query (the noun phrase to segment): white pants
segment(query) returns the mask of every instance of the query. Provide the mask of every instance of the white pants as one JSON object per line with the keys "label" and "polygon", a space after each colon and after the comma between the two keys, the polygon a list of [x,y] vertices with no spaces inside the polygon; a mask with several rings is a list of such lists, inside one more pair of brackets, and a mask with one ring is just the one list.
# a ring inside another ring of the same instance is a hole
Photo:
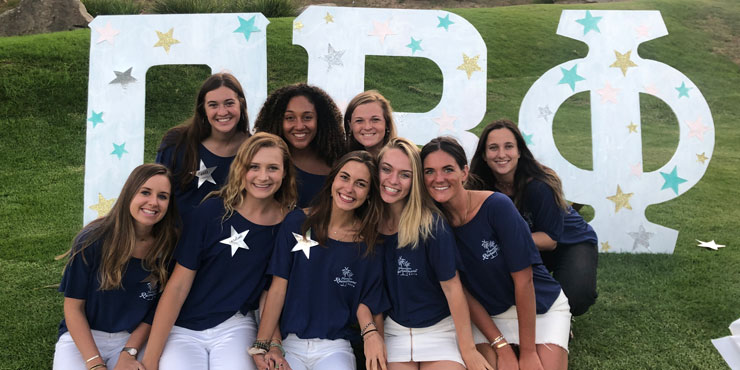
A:
{"label": "white pants", "polygon": [[200,331],[192,330],[177,326],[173,326],[164,348],[159,364],[161,370],[202,369],[216,370],[221,369],[245,369],[254,370],[255,366],[251,357],[247,353],[247,349],[255,342],[257,329],[253,314],[251,312],[246,316],[238,312],[236,314],[222,323],[212,328]]}
{"label": "white pants", "polygon": [[[129,338],[130,334],[125,331],[113,333],[109,333],[95,330],[91,330],[94,341],[103,360],[106,364],[108,369],[114,369],[122,350]],[[53,370],[84,370],[88,368],[81,354],[75,344],[69,332],[65,332],[56,343],[53,364]],[[141,359],[143,351],[137,356]]]}
{"label": "white pants", "polygon": [[283,342],[283,346],[286,352],[286,359],[293,370],[323,370],[327,369],[336,370],[356,370],[356,366],[355,357],[349,341],[344,339],[331,340],[327,339],[302,339],[291,333]]}

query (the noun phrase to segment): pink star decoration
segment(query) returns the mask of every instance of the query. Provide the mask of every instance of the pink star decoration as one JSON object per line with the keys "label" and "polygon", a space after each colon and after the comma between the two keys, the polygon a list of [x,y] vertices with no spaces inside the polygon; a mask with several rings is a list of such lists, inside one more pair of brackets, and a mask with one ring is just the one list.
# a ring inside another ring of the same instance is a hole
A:
{"label": "pink star decoration", "polygon": [[449,116],[444,108],[442,111],[442,116],[433,119],[435,123],[437,123],[439,127],[437,132],[441,133],[446,130],[449,131],[455,131],[455,128],[453,124],[457,117],[453,116]]}
{"label": "pink star decoration", "polygon": [[701,121],[701,117],[697,117],[697,119],[693,122],[688,122],[686,123],[689,128],[688,138],[695,137],[703,142],[703,136],[704,132],[708,131],[709,127],[703,125]]}
{"label": "pink star decoration", "polygon": [[98,44],[107,41],[111,44],[114,44],[114,37],[119,34],[120,31],[113,29],[111,23],[107,22],[104,28],[94,28],[99,33],[99,37],[96,42]]}
{"label": "pink star decoration", "polygon": [[630,165],[630,174],[640,179],[643,172],[642,163],[640,162],[637,163],[633,165]]}
{"label": "pink star decoration", "polygon": [[656,96],[657,96],[658,92],[658,91],[654,84],[649,85],[644,87],[646,93]]}
{"label": "pink star decoration", "polygon": [[635,30],[638,36],[646,38],[649,37],[649,29],[651,28],[643,24],[635,28]]}
{"label": "pink star decoration", "polygon": [[389,26],[390,19],[382,23],[373,21],[373,31],[368,36],[377,36],[382,44],[383,44],[385,37],[389,35],[395,35]]}
{"label": "pink star decoration", "polygon": [[604,103],[609,102],[613,103],[617,103],[617,93],[621,90],[612,87],[607,81],[605,87],[601,89],[597,90],[597,92],[601,97],[601,102]]}

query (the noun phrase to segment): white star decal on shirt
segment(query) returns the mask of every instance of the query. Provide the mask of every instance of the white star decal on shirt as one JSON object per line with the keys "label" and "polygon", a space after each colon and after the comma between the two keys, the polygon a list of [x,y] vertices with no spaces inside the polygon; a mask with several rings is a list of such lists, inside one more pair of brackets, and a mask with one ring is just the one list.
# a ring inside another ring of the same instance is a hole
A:
{"label": "white star decal on shirt", "polygon": [[231,249],[232,258],[235,254],[238,248],[249,250],[248,245],[244,241],[244,239],[249,231],[250,230],[245,230],[244,232],[238,233],[232,225],[231,228],[231,235],[230,237],[220,241],[220,243],[230,245]]}
{"label": "white star decal on shirt", "polygon": [[319,244],[319,243],[311,238],[311,230],[309,229],[305,237],[302,235],[294,232],[292,233],[296,240],[296,244],[291,251],[292,252],[302,251],[305,255],[308,260],[310,253],[310,248]]}
{"label": "white star decal on shirt", "polygon": [[201,159],[200,164],[200,169],[193,174],[198,177],[198,183],[197,187],[200,188],[202,184],[207,181],[211,183],[216,184],[215,180],[213,179],[212,174],[218,166],[211,167],[207,167]]}

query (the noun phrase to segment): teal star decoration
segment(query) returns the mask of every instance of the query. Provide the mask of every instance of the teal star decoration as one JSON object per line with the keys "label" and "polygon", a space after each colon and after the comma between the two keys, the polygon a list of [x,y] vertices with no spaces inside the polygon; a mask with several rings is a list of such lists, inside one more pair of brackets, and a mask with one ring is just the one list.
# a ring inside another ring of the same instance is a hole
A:
{"label": "teal star decoration", "polygon": [[689,94],[688,94],[691,87],[687,87],[685,86],[685,82],[682,82],[681,86],[675,88],[679,93],[678,98],[685,97],[689,98]]}
{"label": "teal star decoration", "polygon": [[233,33],[242,33],[247,41],[249,41],[252,32],[261,32],[258,28],[254,26],[255,16],[254,16],[247,21],[238,15],[238,18],[240,25]]}
{"label": "teal star decoration", "polygon": [[416,51],[423,51],[423,50],[420,45],[420,44],[422,40],[415,40],[412,36],[410,44],[406,45],[406,47],[410,48],[412,51],[412,56],[415,52]]}
{"label": "teal star decoration", "polygon": [[561,66],[561,70],[563,74],[563,78],[559,82],[558,84],[568,84],[574,92],[576,82],[585,80],[585,78],[577,74],[577,64],[569,70],[562,67]]}
{"label": "teal star decoration", "polygon": [[104,122],[102,118],[103,112],[96,113],[93,109],[90,119],[89,117],[87,120],[93,124],[93,128],[95,128],[97,124],[103,123]]}
{"label": "teal star decoration", "polygon": [[454,24],[454,22],[450,21],[448,13],[444,18],[438,16],[439,22],[439,23],[437,26],[437,28],[443,27],[446,31],[450,30],[448,29],[449,25]]}
{"label": "teal star decoration", "polygon": [[534,145],[532,141],[533,134],[527,134],[523,131],[521,132],[524,140],[527,145]]}
{"label": "teal star decoration", "polygon": [[586,12],[585,18],[579,19],[575,21],[579,23],[584,26],[584,35],[586,35],[589,31],[593,30],[600,33],[598,26],[598,22],[603,18],[601,16],[597,17],[593,17],[588,9]]}
{"label": "teal star decoration", "polygon": [[118,156],[118,160],[119,158],[120,160],[124,153],[128,153],[125,149],[125,142],[120,145],[113,143],[114,149],[115,150],[111,153],[109,154]]}
{"label": "teal star decoration", "polygon": [[679,177],[677,174],[677,166],[674,166],[673,170],[669,173],[660,172],[665,181],[661,189],[662,190],[670,188],[674,191],[677,196],[678,194],[678,186],[682,183],[687,182],[687,180]]}

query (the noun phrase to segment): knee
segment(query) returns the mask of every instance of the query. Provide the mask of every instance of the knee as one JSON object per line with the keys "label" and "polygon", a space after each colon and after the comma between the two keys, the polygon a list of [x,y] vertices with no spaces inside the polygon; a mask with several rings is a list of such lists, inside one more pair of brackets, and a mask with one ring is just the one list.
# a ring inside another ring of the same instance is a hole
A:
{"label": "knee", "polygon": [[570,311],[573,316],[578,316],[582,315],[595,303],[597,296],[597,292],[593,289],[580,289],[573,291],[572,289],[570,292],[565,290],[565,287],[563,287],[565,293],[568,298],[569,303],[570,307]]}

